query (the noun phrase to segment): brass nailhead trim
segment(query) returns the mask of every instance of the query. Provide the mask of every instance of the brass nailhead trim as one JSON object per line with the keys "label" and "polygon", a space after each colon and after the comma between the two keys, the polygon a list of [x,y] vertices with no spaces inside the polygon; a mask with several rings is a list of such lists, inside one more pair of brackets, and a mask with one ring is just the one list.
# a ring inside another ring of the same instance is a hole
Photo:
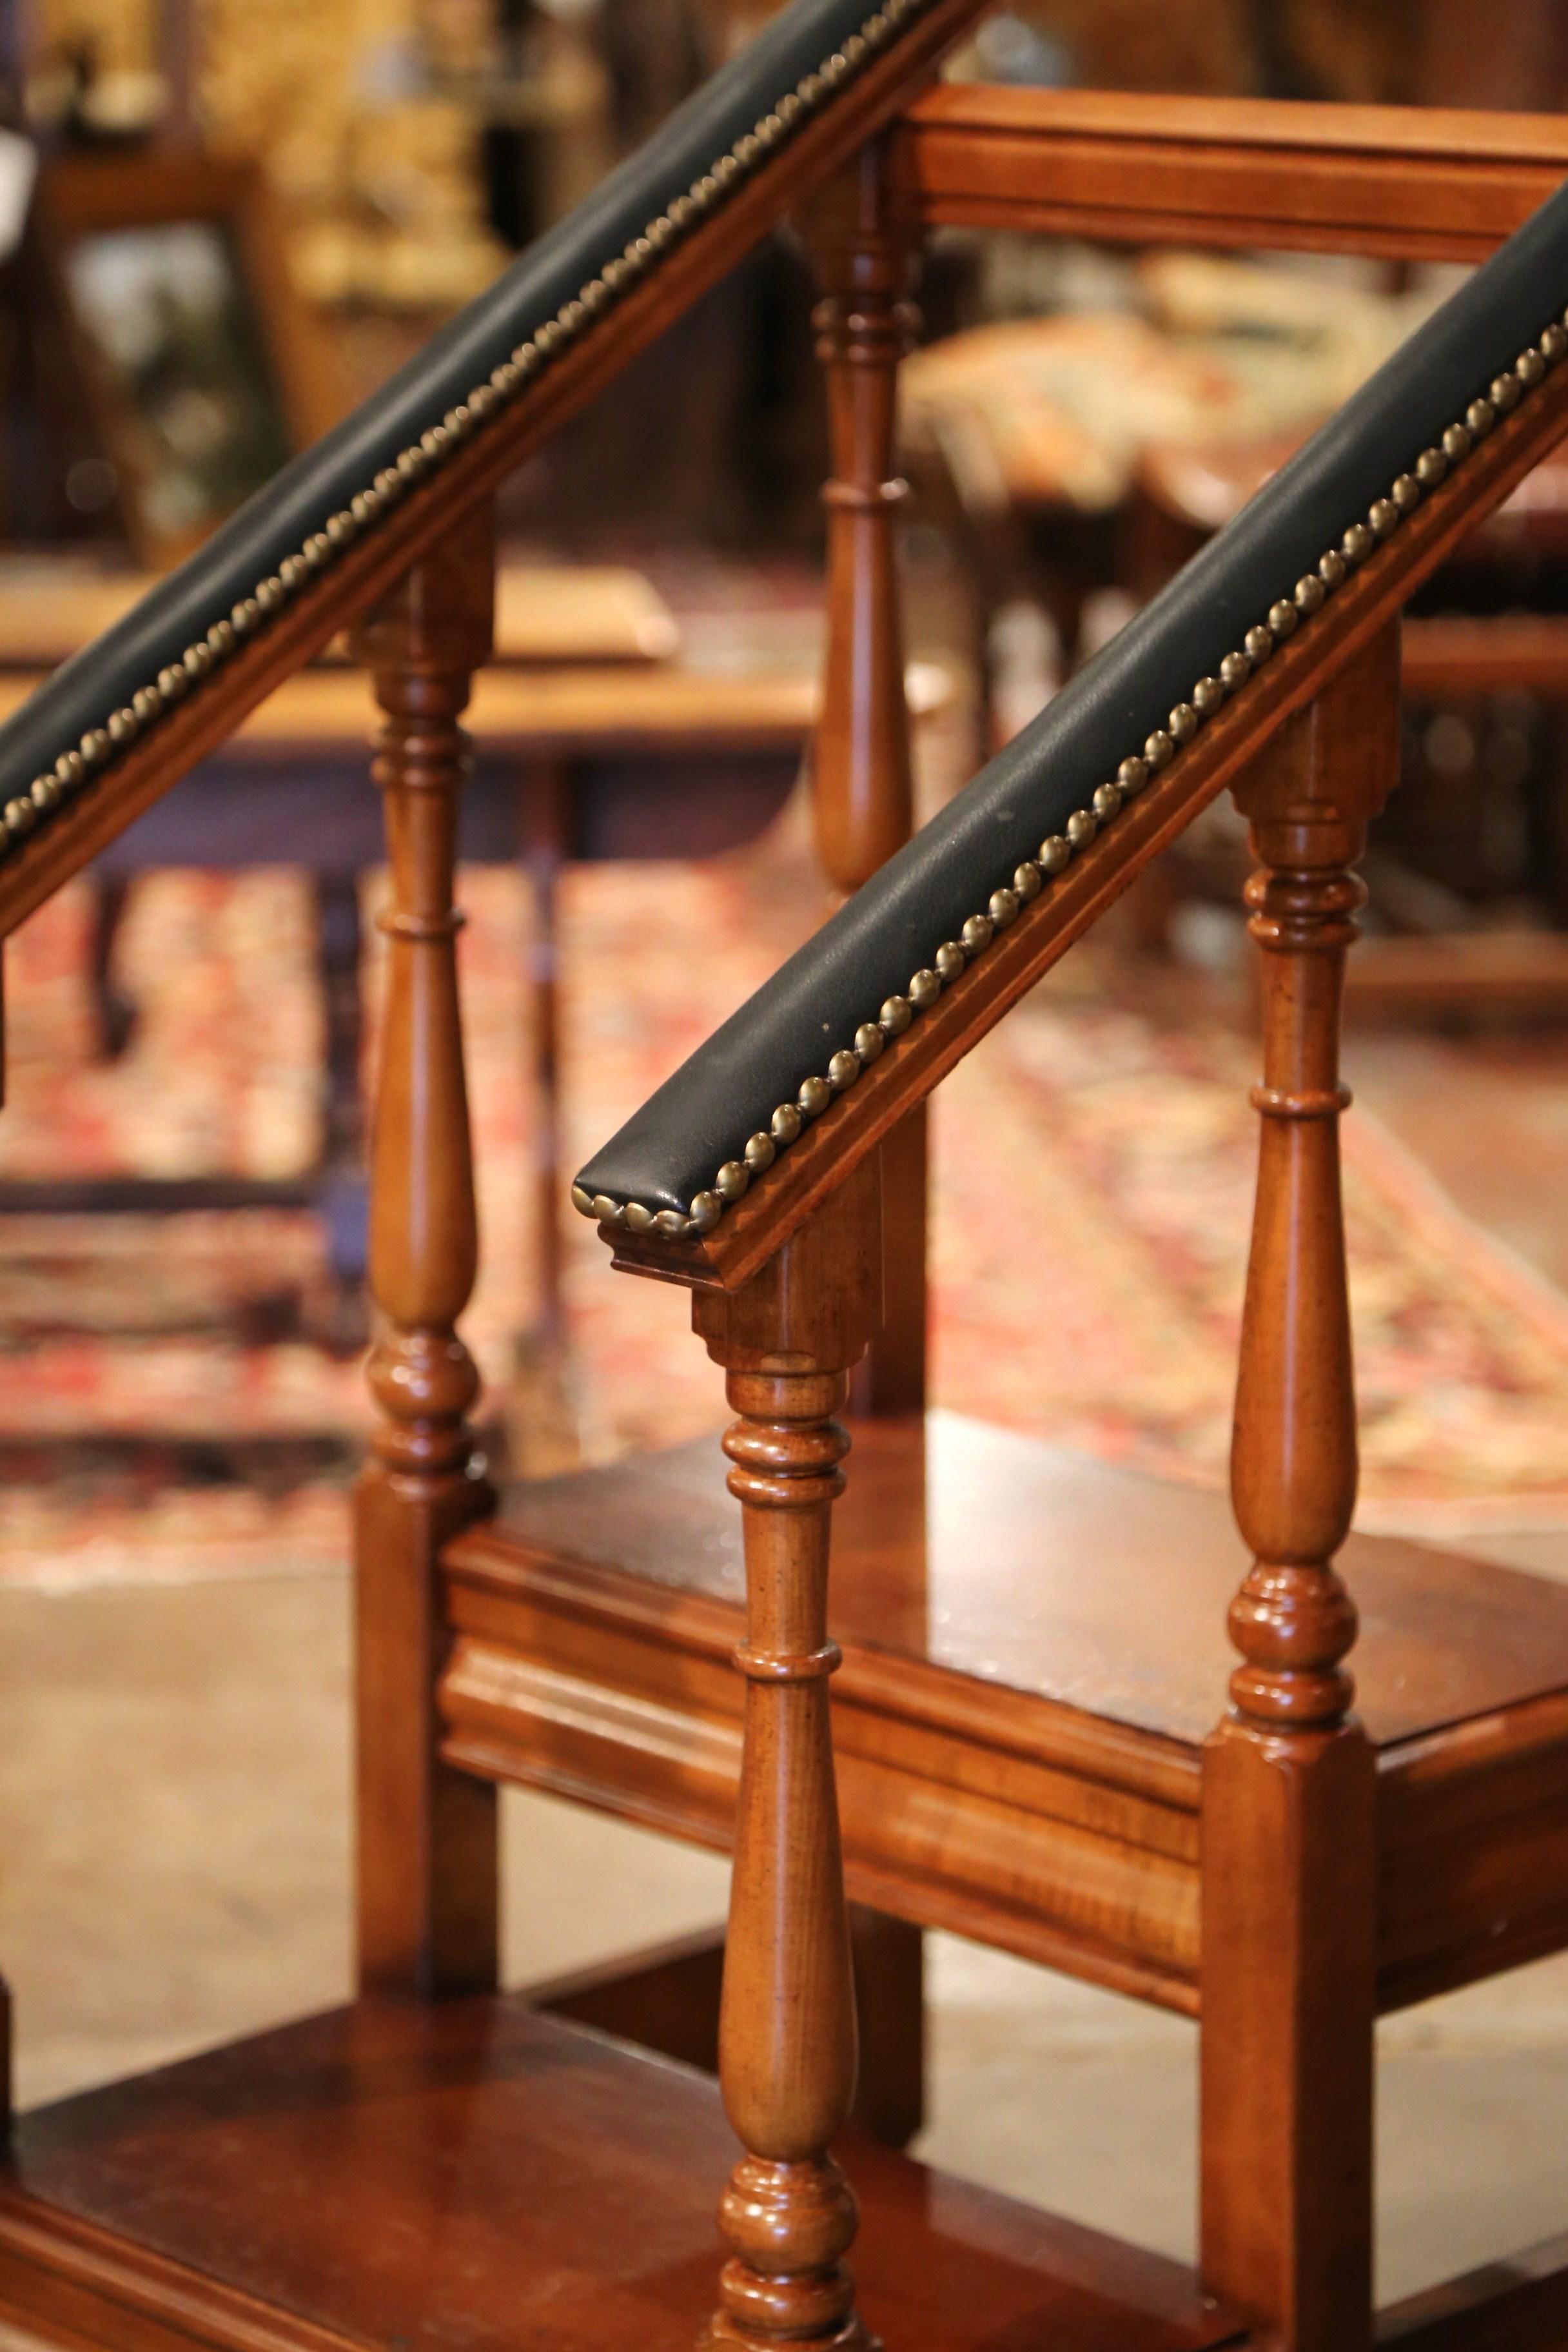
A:
{"label": "brass nailhead trim", "polygon": [[[826,1076],[804,1080],[797,1097],[801,1109],[813,1118],[885,1047],[894,1042],[1034,897],[1065,868],[1233,695],[1241,689],[1283,640],[1320,612],[1336,591],[1494,427],[1499,415],[1512,409],[1568,356],[1568,314],[1566,310],[1466,411],[1369,509],[1289,593],[1269,605],[1266,622],[1246,631],[1242,647],[1225,656],[1215,676],[1201,677],[1141,749],[1120,764],[1115,781],[1099,785],[1089,804],[1069,815],[1063,834],[1050,835],[990,898],[986,912],[967,919],[956,941],[947,941],[911,980],[905,994],[888,999],[876,1023],[857,1028],[853,1053],[837,1053]],[[680,1235],[710,1233],[730,1203],[743,1196],[752,1174],[773,1163],[726,1163],[710,1189],[698,1192],[686,1217],[667,1210],[657,1218],[639,1203],[620,1204],[574,1184],[571,1198],[580,1213],[606,1223]],[[774,1113],[771,1140],[781,1150],[795,1139],[804,1125],[792,1105]],[[863,1042],[873,1034],[882,1041],[868,1054]],[[787,1113],[794,1125],[786,1133],[778,1123]]]}
{"label": "brass nailhead trim", "polygon": [[[811,116],[934,0],[882,0],[882,5],[816,72],[808,73],[679,196],[491,373],[335,512],[247,597],[117,710],[82,736],[78,746],[0,811],[0,860],[56,805],[104,767],[184,694],[230,657],[238,641],[276,613],[427,473],[445,463],[530,382],[548,357],[576,338],[653,265],[663,251],[715,208],[761,163],[795,136]],[[664,1212],[647,1213],[651,1229],[689,1230],[689,1220]]]}

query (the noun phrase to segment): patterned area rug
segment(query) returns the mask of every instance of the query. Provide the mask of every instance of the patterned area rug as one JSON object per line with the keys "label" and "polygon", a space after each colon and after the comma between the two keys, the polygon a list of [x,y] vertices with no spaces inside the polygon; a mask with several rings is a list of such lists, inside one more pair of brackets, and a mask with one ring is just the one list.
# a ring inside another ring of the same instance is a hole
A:
{"label": "patterned area rug", "polygon": [[[1114,992],[1112,966],[1078,953],[946,1085],[936,1118],[934,1388],[938,1401],[1173,1477],[1223,1482],[1256,1144],[1249,1044],[1222,1027],[1173,1028]],[[335,1570],[344,1558],[346,1484],[366,1423],[359,1365],[340,1351],[323,1236],[308,1213],[251,1210],[194,1215],[0,1218],[0,1524],[8,1579],[45,1583]],[[10,953],[11,1099],[0,1125],[0,1173],[300,1174],[320,1148],[321,1021],[303,880],[284,869],[232,878],[163,873],[140,885],[121,929],[115,984],[140,1010],[128,1051],[104,1059],[88,982],[91,902],[78,887],[27,925]],[[1357,1110],[1344,1130],[1363,1458],[1363,1523],[1453,1538],[1469,1530],[1568,1525],[1568,1304],[1461,1217],[1376,1121]],[[568,876],[562,910],[566,1160],[574,1165],[806,933],[824,910],[794,815],[760,848],[709,866],[598,866]],[[487,1421],[499,1438],[531,1406],[517,1349],[533,1312],[526,899],[514,875],[481,867],[462,878],[470,920],[461,945],[485,1255],[468,1333],[488,1381]],[[592,1230],[566,1213],[571,1415],[587,1459],[694,1434],[723,1419],[720,1377],[691,1334],[681,1292],[612,1276]],[[363,980],[374,1008],[380,975],[371,950]]]}

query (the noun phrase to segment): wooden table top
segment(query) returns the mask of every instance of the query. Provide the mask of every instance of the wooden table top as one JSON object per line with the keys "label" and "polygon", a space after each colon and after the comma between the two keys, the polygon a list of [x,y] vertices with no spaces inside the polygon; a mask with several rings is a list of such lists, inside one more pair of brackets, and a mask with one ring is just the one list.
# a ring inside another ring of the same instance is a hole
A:
{"label": "wooden table top", "polygon": [[[630,567],[551,565],[503,562],[497,573],[496,658],[505,664],[657,663],[672,660],[681,648],[679,623],[650,581]],[[39,556],[0,560],[0,668],[41,671],[58,664],[120,619],[157,581],[154,573],[106,571],[76,559]],[[339,640],[327,658],[347,660]]]}
{"label": "wooden table top", "polygon": [[[1223,528],[1302,445],[1304,430],[1263,436],[1151,444],[1139,463],[1142,488],[1162,509],[1194,529],[1215,532]],[[1561,525],[1568,511],[1568,453],[1559,448],[1536,467],[1510,493],[1489,522],[1504,521],[1505,527]]]}
{"label": "wooden table top", "polygon": [[[479,675],[466,723],[479,746],[488,751],[535,755],[615,747],[655,751],[792,748],[802,741],[816,719],[820,684],[815,671],[798,668],[733,672],[688,669],[678,666],[610,665],[529,668],[490,667]],[[225,760],[363,751],[379,722],[369,679],[345,667],[299,672],[253,711],[221,753]],[[911,717],[922,719],[945,704],[951,690],[946,671],[937,663],[910,663],[906,678]],[[37,674],[0,674],[0,722],[10,717],[42,680]]]}

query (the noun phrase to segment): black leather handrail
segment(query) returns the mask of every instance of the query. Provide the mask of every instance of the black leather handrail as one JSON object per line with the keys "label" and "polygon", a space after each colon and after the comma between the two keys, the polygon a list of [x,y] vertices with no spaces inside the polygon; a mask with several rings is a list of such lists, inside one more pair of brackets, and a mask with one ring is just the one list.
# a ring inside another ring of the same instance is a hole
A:
{"label": "black leather handrail", "polygon": [[121,622],[61,667],[0,730],[0,860],[37,830],[247,641],[265,633],[302,588],[374,528],[386,510],[480,434],[500,429],[509,406],[585,331],[847,88],[933,13],[934,0],[796,0],[673,115],[658,132],[341,425],[295,459]]}
{"label": "black leather handrail", "polygon": [[898,1036],[988,942],[1189,739],[1282,638],[1313,619],[1341,583],[1456,463],[1568,356],[1568,187],[1563,188],[1497,252],[974,781],[862,888],[675,1073],[579,1174],[573,1197],[584,1214],[677,1238],[710,1230],[749,1181],[746,1161],[763,1166]]}

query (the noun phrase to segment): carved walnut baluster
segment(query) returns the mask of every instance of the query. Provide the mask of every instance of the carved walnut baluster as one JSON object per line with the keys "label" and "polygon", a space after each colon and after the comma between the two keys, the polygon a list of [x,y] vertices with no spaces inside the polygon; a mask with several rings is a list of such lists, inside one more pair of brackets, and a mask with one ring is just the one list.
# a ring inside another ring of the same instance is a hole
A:
{"label": "carved walnut baluster", "polygon": [[[826,385],[832,474],[823,491],[827,512],[827,625],[821,714],[813,756],[813,798],[818,855],[828,877],[846,894],[858,887],[909,838],[912,824],[911,762],[897,541],[900,511],[909,491],[895,464],[898,367],[918,331],[919,313],[910,293],[919,250],[918,226],[896,209],[883,143],[873,142],[846,171],[816,193],[802,220],[824,296],[814,316]],[[924,1105],[908,1116],[883,1148],[885,1242],[889,1258],[885,1319],[856,1391],[857,1409],[888,1412],[920,1412],[925,1402],[927,1145]]]}
{"label": "carved walnut baluster", "polygon": [[393,898],[380,922],[390,945],[372,1154],[370,1284],[381,1323],[367,1372],[380,1416],[356,1496],[360,1969],[364,1987],[425,1994],[489,1988],[496,1979],[495,1792],[488,1785],[447,1769],[436,1756],[433,1695],[440,1657],[435,1566],[441,1545],[491,1501],[476,1468],[467,1415],[479,1388],[475,1366],[455,1327],[472,1288],[478,1248],[458,989],[453,879],[458,798],[468,759],[459,717],[490,644],[495,554],[488,510],[452,532],[356,630],[355,653],[372,670],[384,721],[372,772],[384,795]]}
{"label": "carved walnut baluster", "polygon": [[1386,630],[1274,741],[1238,795],[1262,866],[1247,891],[1263,967],[1264,1082],[1253,1097],[1262,1116],[1258,1180],[1239,1369],[1231,1484],[1238,1525],[1256,1559],[1229,1615],[1242,1663],[1231,1679],[1234,1711],[1205,1749],[1203,1809],[1204,2270],[1207,2284],[1261,2314],[1283,2352],[1363,2352],[1371,2344],[1372,2083],[1374,2001],[1374,1757],[1351,1709],[1355,1609],[1331,1563],[1350,1528],[1357,1479],[1355,1414],[1339,1165],[1339,1019],[1344,965],[1365,891],[1352,870],[1397,770],[1398,638]]}
{"label": "carved walnut baluster", "polygon": [[827,509],[827,637],[821,718],[814,756],[814,799],[818,851],[826,872],[846,894],[858,887],[909,836],[911,825],[910,751],[904,677],[905,657],[895,539],[898,513],[909,491],[894,463],[898,364],[914,340],[920,315],[909,296],[917,248],[915,227],[893,211],[882,145],[876,142],[816,194],[803,221],[824,296],[815,313],[818,355],[826,373],[832,474],[822,493]]}
{"label": "carved walnut baluster", "polygon": [[693,1324],[728,1373],[728,1397],[740,1416],[726,1436],[731,1490],[742,1505],[748,1596],[746,1638],[737,1661],[747,1679],[742,1765],[720,2034],[721,2077],[726,2109],[745,2149],[721,2205],[720,2227],[731,2248],[708,2346],[850,2347],[869,2342],[855,2312],[853,2277],[843,2261],[858,2225],[854,2195],[827,2149],[851,2111],[857,2056],[851,1962],[835,1789],[827,1679],[838,1657],[826,1629],[829,1525],[849,1439],[833,1418],[846,1401],[847,1375],[872,1330],[879,1280],[878,1181],[869,1162],[751,1284],[736,1295],[696,1294]]}
{"label": "carved walnut baluster", "polygon": [[[908,487],[896,469],[897,369],[918,332],[919,314],[910,292],[919,252],[919,225],[895,209],[883,144],[876,142],[812,198],[801,219],[824,296],[814,316],[826,390],[831,474],[824,490],[827,531],[827,620],[821,716],[813,757],[813,801],[818,856],[830,879],[845,893],[858,887],[909,837],[912,823],[911,766],[897,534]],[[853,1413],[921,1414],[926,1405],[928,1125],[924,1102],[910,1112],[880,1149],[885,1275],[880,1321],[851,1386]],[[901,2146],[919,2129],[923,2115],[923,1940],[919,1928],[858,1906],[852,1916],[865,2021],[862,2080],[856,2117],[861,2127]],[[923,1592],[903,1595],[912,1617],[923,1610]]]}

